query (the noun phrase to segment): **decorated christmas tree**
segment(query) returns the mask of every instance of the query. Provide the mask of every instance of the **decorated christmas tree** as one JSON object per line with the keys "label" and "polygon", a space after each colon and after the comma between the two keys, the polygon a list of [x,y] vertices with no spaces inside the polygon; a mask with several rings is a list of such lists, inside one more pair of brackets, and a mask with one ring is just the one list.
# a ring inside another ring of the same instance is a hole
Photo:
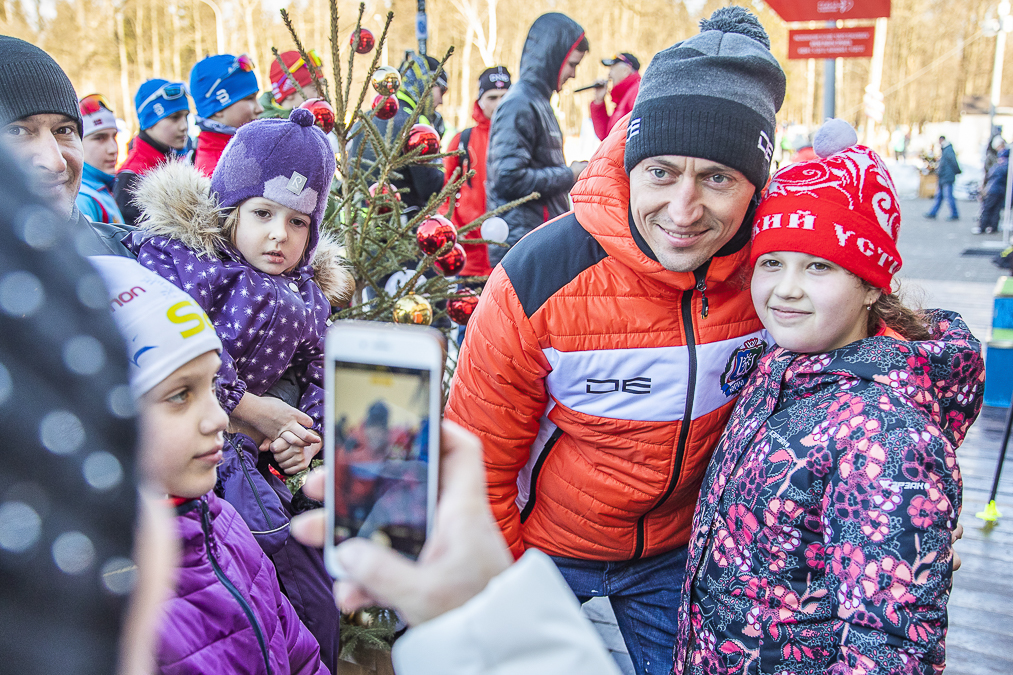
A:
{"label": "decorated christmas tree", "polygon": [[[398,97],[403,75],[395,67],[379,65],[381,51],[394,16],[388,12],[384,29],[378,39],[361,24],[365,4],[361,4],[343,69],[336,0],[330,1],[330,36],[333,85],[317,71],[310,69],[319,97],[302,104],[314,112],[319,126],[337,138],[337,171],[323,227],[336,235],[357,285],[351,304],[337,312],[334,318],[435,325],[451,337],[452,323],[465,324],[476,306],[485,277],[459,277],[467,256],[457,237],[480,226],[490,239],[469,239],[468,243],[498,245],[505,239],[505,224],[497,215],[538,196],[534,194],[479,217],[459,230],[437,210],[448,201],[474,172],[462,175],[457,169],[448,182],[415,208],[406,208],[405,201],[419,201],[409,188],[397,187],[414,167],[440,166],[446,154],[440,152],[441,139],[431,124],[425,124],[433,115],[430,95],[438,76],[454,51],[451,47],[442,58],[439,69],[426,73],[417,104],[402,125],[378,124],[396,117],[403,102]],[[372,54],[366,82],[354,96],[352,90],[354,60]],[[285,9],[280,12],[300,54],[309,62],[309,56]],[[362,110],[368,96],[372,96],[371,107]],[[294,77],[291,82],[303,93]]]}
{"label": "decorated christmas tree", "polygon": [[[365,4],[361,4],[343,68],[341,51],[344,43],[339,33],[337,0],[330,0],[331,81],[317,69],[309,69],[320,98],[310,99],[301,105],[314,113],[319,127],[335,138],[337,168],[323,225],[339,243],[356,284],[352,302],[331,318],[384,321],[438,326],[453,346],[453,326],[468,323],[487,277],[459,277],[467,256],[457,238],[469,231],[480,227],[483,239],[468,239],[469,244],[501,245],[506,238],[506,223],[497,215],[538,196],[537,192],[483,215],[459,229],[437,211],[446,203],[452,210],[456,191],[475,171],[462,174],[458,168],[444,186],[442,172],[429,197],[411,193],[409,174],[421,168],[439,169],[446,154],[440,152],[441,137],[430,123],[435,116],[430,94],[454,48],[449,48],[436,69],[414,69],[414,108],[397,117],[406,100],[398,95],[406,72],[379,63],[381,52],[394,16],[389,12],[379,39],[361,25]],[[341,638],[343,658],[370,659],[369,650],[389,650],[397,628],[397,616],[391,611],[375,607],[342,617]],[[365,83],[352,95],[353,67],[357,57],[371,58]],[[280,12],[304,63],[311,63],[309,55],[286,10]],[[447,383],[455,365],[456,349],[451,349],[447,361]],[[291,477],[289,487],[298,488],[305,476]],[[274,55],[283,72],[289,72],[275,48]],[[290,81],[304,99],[304,90],[293,76]],[[427,63],[410,56],[405,63]],[[369,96],[372,105],[362,109]]]}

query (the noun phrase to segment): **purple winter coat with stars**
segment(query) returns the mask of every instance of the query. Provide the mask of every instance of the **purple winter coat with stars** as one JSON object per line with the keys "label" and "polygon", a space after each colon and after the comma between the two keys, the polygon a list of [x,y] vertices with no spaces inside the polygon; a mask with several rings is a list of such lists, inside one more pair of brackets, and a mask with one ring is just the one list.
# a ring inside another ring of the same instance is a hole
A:
{"label": "purple winter coat with stars", "polygon": [[313,418],[315,430],[321,431],[323,395],[323,338],[332,304],[342,304],[347,294],[348,274],[341,268],[333,241],[321,237],[318,228],[311,226],[306,255],[293,271],[276,277],[250,266],[221,233],[220,214],[210,190],[210,182],[190,165],[170,162],[144,178],[137,190],[137,200],[144,210],[138,230],[124,242],[141,263],[189,293],[207,313],[223,343],[222,366],[219,372],[219,400],[230,415],[246,390],[258,396],[265,394],[291,366],[295,370],[302,393],[298,408]]}
{"label": "purple winter coat with stars", "polygon": [[164,604],[157,654],[158,672],[170,675],[196,673],[230,673],[238,675],[327,675],[327,669],[321,662],[317,642],[300,620],[289,601],[281,592],[272,563],[254,540],[248,528],[231,505],[210,493],[199,500],[189,500],[177,507],[177,524],[181,545],[181,556],[174,593]]}

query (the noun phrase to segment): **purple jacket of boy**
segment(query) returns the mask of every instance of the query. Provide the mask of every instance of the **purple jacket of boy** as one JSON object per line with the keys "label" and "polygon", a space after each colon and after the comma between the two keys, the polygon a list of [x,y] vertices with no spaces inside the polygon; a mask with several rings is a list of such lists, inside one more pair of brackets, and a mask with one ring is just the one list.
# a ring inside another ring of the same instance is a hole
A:
{"label": "purple jacket of boy", "polygon": [[157,657],[159,672],[168,674],[213,673],[292,675],[329,675],[326,667],[321,663],[319,646],[280,589],[274,567],[236,511],[226,502],[210,493],[199,500],[190,500],[177,507],[177,522],[181,544],[181,557],[175,593],[165,604]]}

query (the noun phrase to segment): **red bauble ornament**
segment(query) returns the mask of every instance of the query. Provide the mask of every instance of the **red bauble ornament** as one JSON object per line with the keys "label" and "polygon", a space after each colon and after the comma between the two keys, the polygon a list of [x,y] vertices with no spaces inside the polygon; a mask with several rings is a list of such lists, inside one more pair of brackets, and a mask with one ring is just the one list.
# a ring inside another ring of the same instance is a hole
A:
{"label": "red bauble ornament", "polygon": [[388,120],[394,117],[397,113],[399,109],[399,103],[396,96],[388,96],[378,95],[373,99],[372,108],[375,113],[375,118],[383,120]]}
{"label": "red bauble ornament", "polygon": [[437,253],[449,243],[456,244],[457,238],[457,232],[455,226],[445,217],[438,215],[433,215],[419,224],[416,234],[418,246],[425,254],[430,255]]}
{"label": "red bauble ornament", "polygon": [[410,152],[422,147],[421,156],[438,154],[440,150],[440,137],[434,128],[428,125],[422,124],[415,124],[412,128],[409,134],[406,145],[406,151]]}
{"label": "red bauble ornament", "polygon": [[329,134],[334,129],[336,117],[333,107],[322,98],[313,98],[306,101],[298,107],[311,111],[315,118],[315,125],[322,129],[325,134]]}
{"label": "red bauble ornament", "polygon": [[356,40],[356,34],[353,30],[350,40],[350,45],[354,48],[355,52],[361,55],[367,54],[373,49],[375,42],[374,36],[371,31],[365,28],[359,28],[358,40]]}
{"label": "red bauble ornament", "polygon": [[[385,201],[395,200],[399,202],[402,201],[400,194],[389,185],[384,185],[382,190],[377,182],[369,186],[369,195],[376,205],[375,209],[375,213],[379,215],[385,215],[392,212],[391,206],[381,206],[380,204]],[[380,197],[376,197],[378,189],[380,193]]]}
{"label": "red bauble ornament", "polygon": [[466,262],[466,252],[461,244],[455,244],[455,246],[447,253],[435,259],[434,265],[441,274],[445,276],[455,276],[459,274],[464,267]]}
{"label": "red bauble ornament", "polygon": [[447,307],[447,312],[449,316],[454,322],[462,325],[467,323],[478,304],[479,299],[470,289],[464,291],[456,297],[448,300]]}

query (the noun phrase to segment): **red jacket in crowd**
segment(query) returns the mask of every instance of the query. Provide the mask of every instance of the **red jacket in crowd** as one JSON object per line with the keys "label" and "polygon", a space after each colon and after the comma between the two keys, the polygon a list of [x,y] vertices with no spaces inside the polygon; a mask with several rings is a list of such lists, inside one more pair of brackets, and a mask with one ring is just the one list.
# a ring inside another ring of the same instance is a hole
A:
{"label": "red jacket in crowd", "polygon": [[626,115],[631,112],[638,92],[641,78],[639,72],[634,72],[613,87],[610,96],[615,106],[611,116],[607,110],[606,102],[594,102],[590,103],[590,116],[594,125],[595,133],[600,140],[604,140],[613,127]]}
{"label": "red jacket in crowd", "polygon": [[[486,212],[486,157],[491,121],[485,115],[476,101],[474,105],[472,117],[477,123],[471,130],[467,145],[468,163],[461,171],[472,169],[477,173],[463,184],[456,195],[452,220],[455,226],[459,228],[471,222]],[[464,276],[484,276],[490,274],[491,270],[487,244],[467,244],[461,241],[468,258],[460,275]],[[461,165],[461,158],[457,156],[449,156],[444,159],[446,181],[449,182],[455,168]],[[447,152],[459,150],[462,132],[452,138]],[[481,230],[477,228],[461,236],[463,239],[481,239]],[[445,214],[449,209],[449,200],[441,210]]]}
{"label": "red jacket in crowd", "polygon": [[213,131],[202,130],[198,137],[197,146],[194,157],[194,164],[205,176],[211,176],[227,144],[233,136]]}

